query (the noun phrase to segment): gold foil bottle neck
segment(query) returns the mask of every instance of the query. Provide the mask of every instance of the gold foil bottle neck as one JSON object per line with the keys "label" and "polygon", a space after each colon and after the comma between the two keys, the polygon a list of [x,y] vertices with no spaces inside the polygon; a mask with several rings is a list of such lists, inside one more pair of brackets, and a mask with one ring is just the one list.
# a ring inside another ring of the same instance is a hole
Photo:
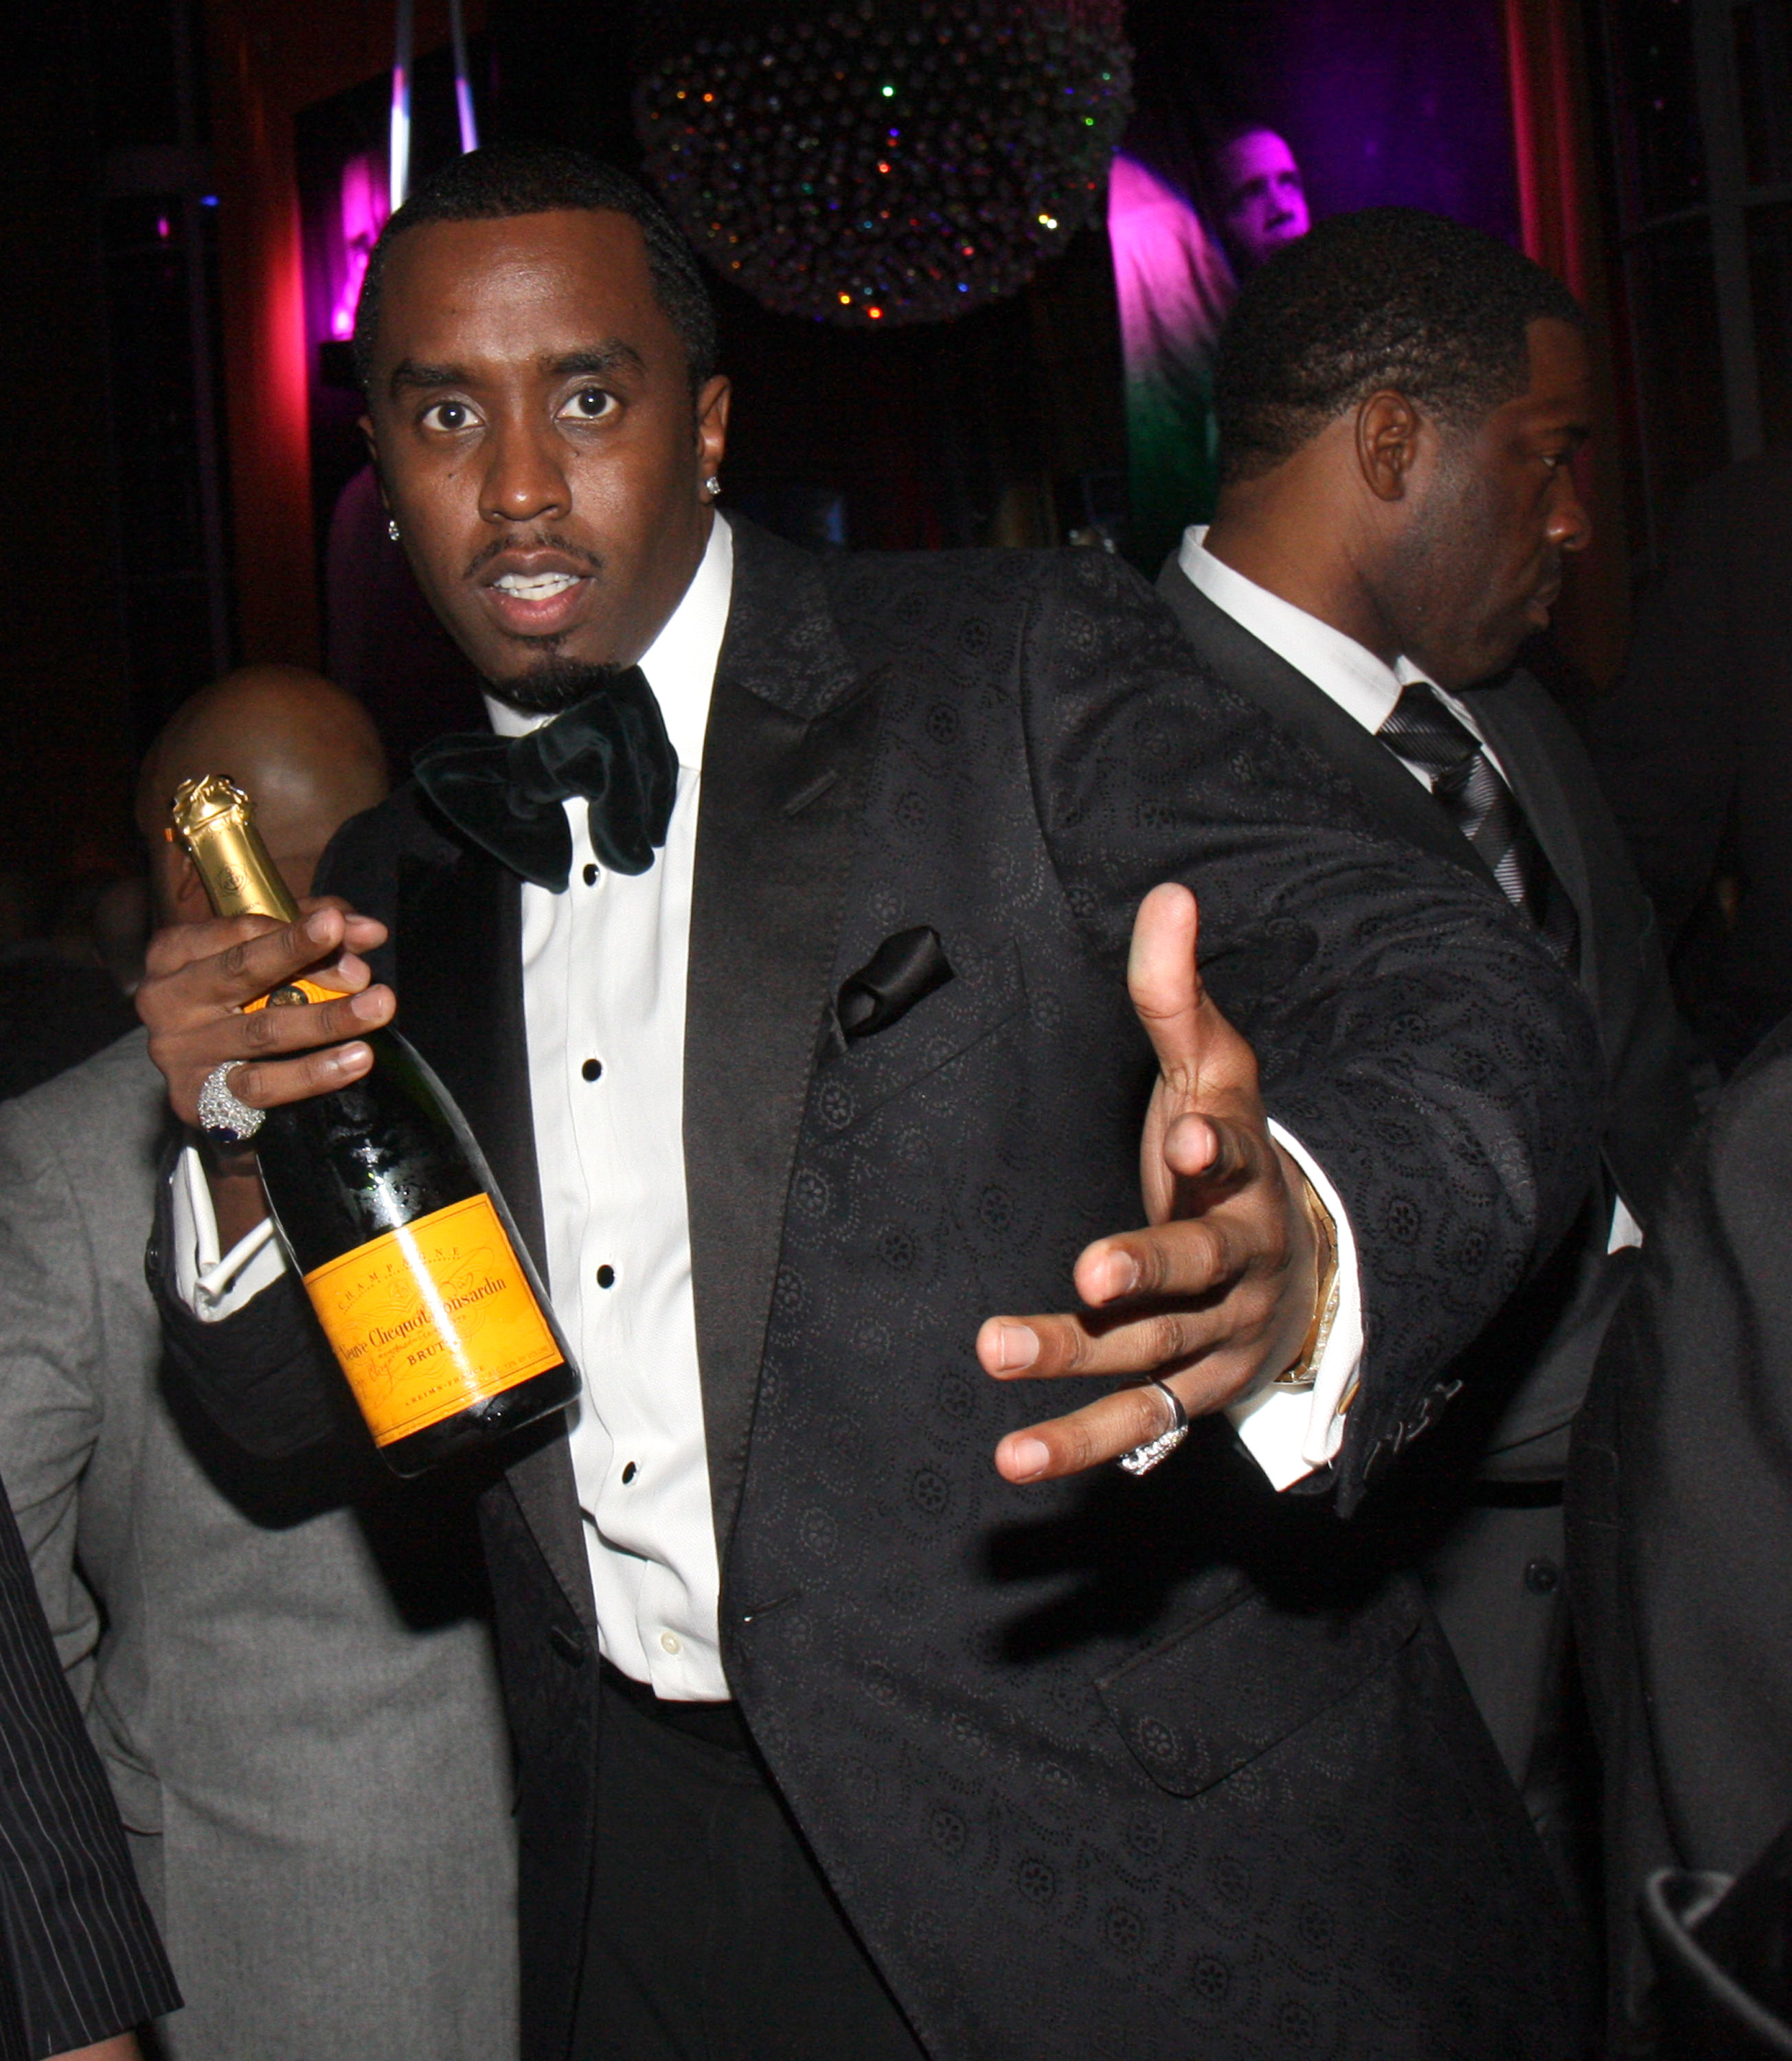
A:
{"label": "gold foil bottle neck", "polygon": [[215,913],[220,916],[256,914],[290,922],[300,914],[254,826],[250,798],[226,776],[214,774],[194,777],[182,782],[174,796],[170,810],[174,831],[192,858]]}

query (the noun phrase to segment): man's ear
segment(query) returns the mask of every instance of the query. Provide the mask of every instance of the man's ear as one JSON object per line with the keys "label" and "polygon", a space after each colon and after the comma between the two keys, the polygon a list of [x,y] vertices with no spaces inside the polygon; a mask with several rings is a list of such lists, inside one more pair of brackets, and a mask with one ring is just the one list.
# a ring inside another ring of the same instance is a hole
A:
{"label": "man's ear", "polygon": [[1358,407],[1356,425],[1356,450],[1358,465],[1366,484],[1378,498],[1390,502],[1401,499],[1418,459],[1422,417],[1406,396],[1391,390],[1376,392]]}
{"label": "man's ear", "polygon": [[382,510],[390,521],[395,519],[379,458],[376,432],[370,414],[363,414],[358,419],[357,426],[362,435],[374,473]]}
{"label": "man's ear", "polygon": [[702,477],[714,478],[719,472],[724,460],[732,388],[728,378],[718,374],[703,384],[695,398],[698,454]]}

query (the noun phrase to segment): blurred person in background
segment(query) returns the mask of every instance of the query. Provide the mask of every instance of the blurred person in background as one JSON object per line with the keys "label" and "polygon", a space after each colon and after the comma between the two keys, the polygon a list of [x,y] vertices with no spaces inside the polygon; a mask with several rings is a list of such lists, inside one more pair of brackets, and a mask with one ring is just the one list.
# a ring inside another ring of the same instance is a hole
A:
{"label": "blurred person in background", "polygon": [[10,875],[5,914],[14,934],[0,950],[0,1100],[24,1092],[127,1033],[136,1020],[127,994],[102,953],[95,928],[102,909],[111,914],[111,882],[90,877],[68,883],[52,900],[48,922],[39,932],[34,916],[46,897],[23,875]]}
{"label": "blurred person in background", "polygon": [[[143,1278],[143,1246],[168,1135],[165,1091],[139,1030],[0,1111],[0,1443],[9,1489],[62,1659],[122,1807],[139,1875],[159,1916],[189,2007],[159,2031],[169,2061],[244,2061],[286,2053],[317,2061],[505,2061],[517,2039],[510,1775],[475,1544],[464,1509],[394,1483],[355,1427],[319,1459],[270,1467],[222,1441],[162,1359],[161,1333]],[[206,688],[178,711],[147,758],[138,802],[159,921],[205,916],[207,904],[190,861],[163,835],[174,788],[190,774],[225,771],[250,792],[264,836],[292,891],[302,895],[332,832],[386,792],[384,756],[361,704],[314,673],[259,666]]]}
{"label": "blurred person in background", "polygon": [[1213,217],[1235,276],[1240,282],[1287,243],[1308,234],[1310,222],[1302,175],[1289,143],[1274,130],[1258,124],[1238,124],[1222,132],[1207,152],[1205,176]]}
{"label": "blurred person in background", "polygon": [[1307,233],[1310,222],[1302,176],[1286,141],[1258,122],[1216,119],[1212,142],[1199,144],[1179,128],[1141,120],[1110,166],[1106,219],[1122,346],[1127,438],[1130,556],[1140,566],[1158,565],[1187,525],[1210,518],[1220,479],[1218,433],[1213,405],[1213,367],[1220,333],[1239,284],[1271,253]]}
{"label": "blurred person in background", "polygon": [[1217,338],[1235,289],[1225,255],[1194,202],[1171,175],[1129,150],[1113,158],[1108,186],[1106,225],[1114,271],[1122,348],[1128,459],[1128,535],[1134,558],[1159,559],[1186,523],[1210,514],[1218,481],[1218,446],[1212,407],[1212,363]]}

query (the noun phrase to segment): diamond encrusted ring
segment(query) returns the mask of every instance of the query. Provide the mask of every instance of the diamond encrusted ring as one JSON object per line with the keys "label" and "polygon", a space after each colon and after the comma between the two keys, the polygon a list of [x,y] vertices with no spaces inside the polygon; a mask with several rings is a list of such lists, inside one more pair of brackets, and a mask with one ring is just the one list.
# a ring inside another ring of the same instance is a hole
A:
{"label": "diamond encrusted ring", "polygon": [[206,1136],[214,1143],[224,1146],[242,1145],[252,1139],[265,1123],[266,1111],[245,1103],[232,1092],[228,1084],[230,1074],[242,1062],[225,1062],[214,1067],[205,1079],[197,1098],[198,1113]]}
{"label": "diamond encrusted ring", "polygon": [[1149,1377],[1149,1384],[1158,1389],[1170,1405],[1171,1422],[1163,1432],[1119,1456],[1118,1466],[1136,1478],[1150,1471],[1180,1445],[1188,1435],[1188,1419],[1183,1404],[1173,1391],[1158,1377]]}

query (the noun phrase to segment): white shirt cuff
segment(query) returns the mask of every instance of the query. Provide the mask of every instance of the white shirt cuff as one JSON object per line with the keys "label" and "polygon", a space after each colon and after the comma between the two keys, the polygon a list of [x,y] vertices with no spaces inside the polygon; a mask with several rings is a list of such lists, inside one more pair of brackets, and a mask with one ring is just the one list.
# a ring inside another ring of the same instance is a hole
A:
{"label": "white shirt cuff", "polygon": [[1239,1438],[1277,1491],[1284,1490],[1335,1457],[1342,1443],[1346,1413],[1360,1375],[1364,1346],[1362,1290],[1354,1234],[1341,1201],[1323,1171],[1292,1135],[1271,1119],[1270,1132],[1299,1165],[1332,1217],[1337,1236],[1339,1300],[1336,1317],[1310,1389],[1279,1388],[1268,1381],[1225,1411]]}
{"label": "white shirt cuff", "polygon": [[264,1219],[226,1254],[220,1256],[216,1218],[203,1166],[197,1151],[190,1146],[184,1150],[171,1177],[173,1253],[177,1297],[194,1315],[203,1322],[219,1321],[233,1315],[287,1271],[287,1259],[270,1218]]}

